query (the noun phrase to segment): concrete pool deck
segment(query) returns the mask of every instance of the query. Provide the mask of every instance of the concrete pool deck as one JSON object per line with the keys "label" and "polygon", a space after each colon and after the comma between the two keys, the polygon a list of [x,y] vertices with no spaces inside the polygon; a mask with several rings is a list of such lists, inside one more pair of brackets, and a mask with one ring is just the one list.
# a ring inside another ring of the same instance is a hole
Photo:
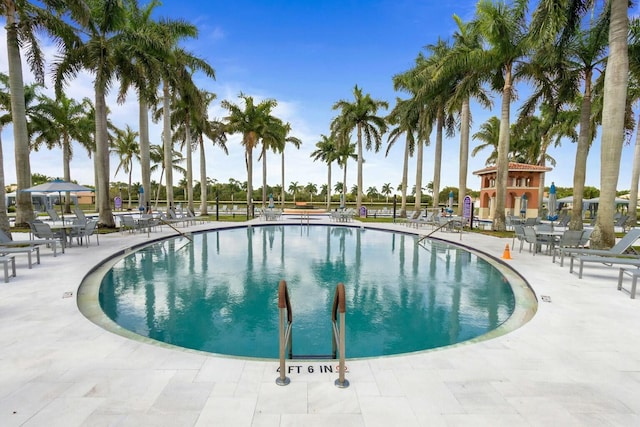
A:
{"label": "concrete pool deck", "polygon": [[[550,261],[552,257],[511,249],[511,260],[505,261],[527,279],[539,298],[538,311],[531,321],[511,333],[487,341],[410,355],[347,361],[349,387],[341,390],[333,385],[338,373],[328,371],[325,362],[287,362],[291,383],[284,387],[276,385],[278,362],[228,358],[147,344],[109,333],[86,319],[77,308],[76,295],[81,280],[94,266],[112,254],[149,240],[146,233],[100,235],[100,246],[73,247],[54,258],[50,249],[41,249],[42,263],[27,270],[27,256],[16,255],[17,276],[0,285],[0,426],[355,426],[560,425],[565,426],[640,425],[640,299],[629,299],[629,293],[617,291],[618,268],[587,266],[582,279]],[[436,232],[433,236],[472,247],[499,258],[510,240],[469,233]],[[221,222],[180,228],[181,232],[243,224]],[[397,224],[368,224],[364,226],[416,233],[416,229]],[[151,239],[177,234],[170,227],[151,233]]]}

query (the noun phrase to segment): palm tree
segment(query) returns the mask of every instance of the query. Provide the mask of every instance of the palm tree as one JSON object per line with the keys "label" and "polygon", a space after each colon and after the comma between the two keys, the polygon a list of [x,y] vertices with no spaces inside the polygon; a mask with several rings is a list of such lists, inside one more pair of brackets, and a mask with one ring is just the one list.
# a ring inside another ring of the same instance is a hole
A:
{"label": "palm tree", "polygon": [[373,203],[373,198],[378,196],[379,194],[377,188],[374,186],[367,188],[367,195],[369,198],[371,203],[372,201]]}
{"label": "palm tree", "polygon": [[[165,62],[162,74],[163,102],[163,138],[165,153],[165,163],[167,188],[171,188],[173,179],[170,155],[172,151],[173,140],[171,134],[171,94],[177,95],[184,100],[184,105],[187,111],[184,117],[190,117],[190,109],[197,108],[198,91],[192,80],[193,74],[197,71],[203,71],[207,77],[215,78],[215,73],[212,67],[204,60],[195,56],[184,49],[177,47],[178,42],[187,37],[197,37],[197,30],[195,26],[186,23],[180,26],[178,33],[175,28],[161,27],[162,37],[166,51],[170,53]],[[191,149],[190,120],[186,120],[185,143],[188,149],[187,156],[187,185],[191,195],[191,209],[193,209],[192,190]],[[168,193],[168,206],[173,205],[173,193]]]}
{"label": "palm tree", "polygon": [[262,208],[265,209],[267,201],[267,152],[269,149],[275,152],[283,152],[284,148],[286,134],[290,129],[290,124],[285,125],[281,120],[271,115],[269,115],[261,131],[262,139],[261,137],[262,149],[258,161],[262,160],[262,178],[263,183],[262,188]]}
{"label": "palm tree", "polygon": [[[630,75],[628,96],[630,103],[637,104],[640,99],[640,21],[634,19],[630,24],[629,57],[629,61]],[[629,197],[629,207],[628,211],[629,217],[628,222],[629,226],[636,226],[638,218],[637,214],[638,200],[638,186],[640,179],[640,113],[636,122],[636,136]]]}
{"label": "palm tree", "polygon": [[68,12],[72,18],[83,23],[88,16],[88,11],[83,0],[72,0],[65,2],[46,0],[35,2],[24,0],[0,0],[0,12],[5,18],[10,98],[10,109],[13,126],[17,185],[16,206],[16,225],[24,225],[34,217],[30,193],[20,191],[31,186],[30,148],[25,107],[24,84],[20,48],[25,47],[29,65],[38,83],[44,84],[44,60],[37,35],[38,30],[45,30],[53,37],[64,42],[66,49],[75,38],[73,33],[57,12]]}
{"label": "palm tree", "polygon": [[[73,157],[72,141],[84,142],[90,140],[92,123],[85,113],[85,105],[67,97],[62,93],[61,96],[55,100],[43,95],[39,96],[39,102],[35,109],[37,110],[39,123],[34,130],[36,134],[34,139],[32,148],[37,151],[43,144],[49,149],[60,147],[63,154],[63,179],[71,182],[70,163]],[[64,205],[64,213],[70,213],[70,198],[67,192]]]}
{"label": "palm tree", "polygon": [[[391,148],[402,134],[406,134],[405,139],[402,178],[400,189],[401,191],[401,202],[400,217],[406,217],[407,184],[408,176],[408,165],[409,157],[413,156],[416,144],[416,135],[419,129],[419,117],[420,109],[415,107],[414,100],[402,100],[397,98],[395,106],[387,117],[388,124],[398,125],[390,131],[388,138],[388,145],[385,156],[388,156]],[[422,166],[418,164],[418,169]]]}
{"label": "palm tree", "polygon": [[488,148],[492,150],[485,162],[486,165],[493,165],[497,162],[500,128],[500,118],[493,116],[480,126],[480,130],[471,137],[475,140],[478,140],[482,142],[473,149],[471,154],[473,158],[481,151]]}
{"label": "palm tree", "polygon": [[[164,145],[150,145],[150,158],[152,163],[151,172],[155,171],[161,167],[161,171],[158,188],[156,194],[156,198],[154,206],[157,210],[159,201],[160,191],[162,184],[162,179],[165,172],[165,165],[164,161],[165,157],[164,152]],[[172,169],[177,172],[185,174],[186,170],[180,165],[184,160],[182,154],[174,149],[172,156]],[[173,188],[166,188],[166,193],[173,193]]]}
{"label": "palm tree", "polygon": [[[60,96],[64,85],[68,80],[76,76],[81,69],[85,69],[95,75],[94,81],[96,129],[95,133],[96,147],[95,157],[97,176],[96,195],[99,213],[99,221],[106,227],[116,227],[109,198],[109,145],[107,129],[107,115],[106,96],[116,76],[130,75],[131,52],[140,49],[140,45],[149,41],[142,32],[126,26],[127,12],[122,3],[115,3],[104,0],[91,0],[91,15],[89,21],[81,27],[86,36],[82,42],[77,42],[72,49],[68,49],[58,60],[55,69],[55,83],[56,95]],[[148,43],[147,47],[154,50],[155,46]]]}
{"label": "palm tree", "polygon": [[346,141],[338,143],[337,147],[336,157],[338,161],[339,166],[343,167],[343,181],[340,190],[336,189],[337,193],[339,190],[342,194],[342,199],[343,203],[346,203],[347,179],[347,164],[349,159],[357,160],[358,158],[356,151],[356,144]]}
{"label": "palm tree", "polygon": [[131,189],[133,165],[133,159],[140,160],[140,148],[136,139],[139,135],[139,133],[132,130],[130,126],[126,125],[125,131],[118,131],[114,146],[112,147],[111,152],[117,154],[120,160],[115,172],[114,177],[121,169],[128,174],[128,209],[132,209],[132,193]]}
{"label": "palm tree", "polygon": [[387,205],[389,202],[389,196],[393,193],[391,185],[391,183],[384,183],[381,189],[381,194],[385,196],[386,200],[385,198]]}
{"label": "palm tree", "polygon": [[388,109],[388,102],[372,99],[369,94],[363,95],[362,90],[356,85],[353,90],[355,101],[351,102],[344,100],[340,100],[333,105],[333,110],[340,110],[340,115],[333,120],[331,124],[332,133],[338,134],[338,141],[349,141],[354,128],[356,130],[358,157],[358,171],[357,182],[358,192],[356,200],[357,209],[360,210],[362,199],[363,178],[362,171],[362,165],[364,161],[362,149],[363,137],[364,136],[367,150],[374,148],[377,153],[381,144],[382,136],[386,131],[387,127],[384,118],[377,116],[377,111],[381,108]]}
{"label": "palm tree", "polygon": [[7,124],[11,123],[9,84],[9,78],[5,73],[0,73],[0,228],[7,236],[11,236],[11,230],[9,218],[7,214],[5,182],[2,143],[1,134],[2,136],[2,130]]}
{"label": "palm tree", "polygon": [[288,191],[292,193],[293,197],[293,201],[295,205],[296,200],[296,196],[297,194],[300,190],[302,188],[297,181],[292,181],[294,182],[291,182],[288,188]]}
{"label": "palm tree", "polygon": [[484,51],[475,50],[469,54],[471,61],[480,69],[498,71],[498,75],[493,80],[493,88],[502,90],[502,99],[496,175],[496,200],[493,221],[493,230],[505,231],[505,210],[507,191],[508,161],[510,126],[510,107],[513,96],[514,73],[519,62],[528,55],[532,43],[526,23],[526,10],[527,2],[523,0],[516,0],[511,8],[504,3],[495,3],[489,0],[480,0],[477,5],[475,25],[477,25],[479,33],[488,46],[488,50]]}
{"label": "palm tree", "polygon": [[244,109],[226,100],[222,101],[221,106],[229,111],[229,115],[223,119],[229,133],[241,133],[243,137],[242,142],[245,148],[245,157],[247,172],[247,206],[248,212],[253,212],[253,178],[252,174],[253,154],[253,150],[262,136],[261,132],[264,128],[264,124],[268,119],[272,110],[277,104],[276,100],[269,99],[261,101],[257,106],[254,103],[253,97],[243,94],[238,95],[244,102]]}
{"label": "palm tree", "polygon": [[316,143],[317,149],[310,154],[314,161],[320,160],[327,163],[328,172],[327,185],[327,210],[330,210],[331,194],[331,166],[333,162],[337,160],[337,149],[335,141],[333,137],[322,134],[321,136],[321,140]]}
{"label": "palm tree", "polygon": [[284,154],[287,143],[291,144],[297,149],[299,149],[303,142],[298,138],[293,136],[288,135],[291,130],[291,126],[289,122],[284,125],[285,136],[284,141],[281,147],[280,154],[281,152],[281,184],[280,188],[281,194],[281,206],[284,207],[285,195],[284,189],[285,187],[285,159]]}
{"label": "palm tree", "polygon": [[310,202],[313,203],[313,197],[318,191],[317,185],[313,183],[309,182],[304,188],[306,192],[310,195]]}
{"label": "palm tree", "polygon": [[609,56],[605,74],[600,157],[601,171],[601,191],[599,208],[595,226],[591,236],[591,244],[596,248],[604,248],[611,247],[615,244],[614,223],[613,218],[614,214],[616,190],[619,171],[625,123],[626,100],[628,81],[629,62],[628,55],[628,43],[627,39],[629,23],[628,12],[629,1],[621,0],[610,0],[611,13],[609,32]]}
{"label": "palm tree", "polygon": [[492,103],[482,86],[488,76],[471,64],[462,64],[454,58],[458,56],[463,56],[472,51],[481,49],[481,41],[478,33],[472,24],[463,22],[458,16],[453,15],[457,28],[453,35],[454,43],[448,59],[443,60],[445,69],[450,62],[458,67],[451,70],[455,82],[453,95],[448,102],[449,111],[458,111],[460,118],[459,179],[458,198],[459,214],[462,216],[463,202],[467,192],[468,159],[469,155],[469,141],[471,122],[470,102],[472,98],[485,108],[490,108]]}

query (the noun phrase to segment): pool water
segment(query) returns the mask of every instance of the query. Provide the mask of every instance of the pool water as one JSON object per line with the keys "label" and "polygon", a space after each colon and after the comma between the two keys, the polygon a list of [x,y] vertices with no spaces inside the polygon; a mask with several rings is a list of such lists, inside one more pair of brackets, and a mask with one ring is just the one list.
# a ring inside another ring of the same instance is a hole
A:
{"label": "pool water", "polygon": [[278,358],[278,320],[277,293],[279,280],[285,279],[288,283],[293,315],[293,355],[327,355],[331,353],[331,310],[336,284],[343,281],[346,289],[346,357],[353,358],[409,353],[464,342],[493,330],[506,321],[514,310],[515,300],[511,286],[501,272],[476,254],[450,244],[428,240],[419,246],[415,235],[346,226],[282,225],[226,229],[192,235],[193,242],[185,238],[172,239],[152,244],[122,257],[103,277],[99,293],[100,306],[107,316],[122,327],[137,334],[174,345],[213,353],[247,357]]}

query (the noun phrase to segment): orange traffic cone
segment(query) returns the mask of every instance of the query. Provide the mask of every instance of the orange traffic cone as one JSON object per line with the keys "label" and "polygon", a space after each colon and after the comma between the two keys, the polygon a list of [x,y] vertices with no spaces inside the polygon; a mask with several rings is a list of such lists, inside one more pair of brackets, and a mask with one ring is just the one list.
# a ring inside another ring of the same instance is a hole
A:
{"label": "orange traffic cone", "polygon": [[510,249],[508,244],[506,244],[506,246],[502,256],[502,259],[512,259],[510,255]]}

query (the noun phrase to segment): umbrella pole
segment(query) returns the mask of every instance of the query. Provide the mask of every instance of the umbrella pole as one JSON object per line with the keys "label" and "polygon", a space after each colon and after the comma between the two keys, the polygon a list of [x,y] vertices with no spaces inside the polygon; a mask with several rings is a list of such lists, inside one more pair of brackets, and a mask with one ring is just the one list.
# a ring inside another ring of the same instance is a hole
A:
{"label": "umbrella pole", "polygon": [[61,219],[64,226],[64,207],[62,202],[61,193],[59,190],[59,201],[61,208]]}

